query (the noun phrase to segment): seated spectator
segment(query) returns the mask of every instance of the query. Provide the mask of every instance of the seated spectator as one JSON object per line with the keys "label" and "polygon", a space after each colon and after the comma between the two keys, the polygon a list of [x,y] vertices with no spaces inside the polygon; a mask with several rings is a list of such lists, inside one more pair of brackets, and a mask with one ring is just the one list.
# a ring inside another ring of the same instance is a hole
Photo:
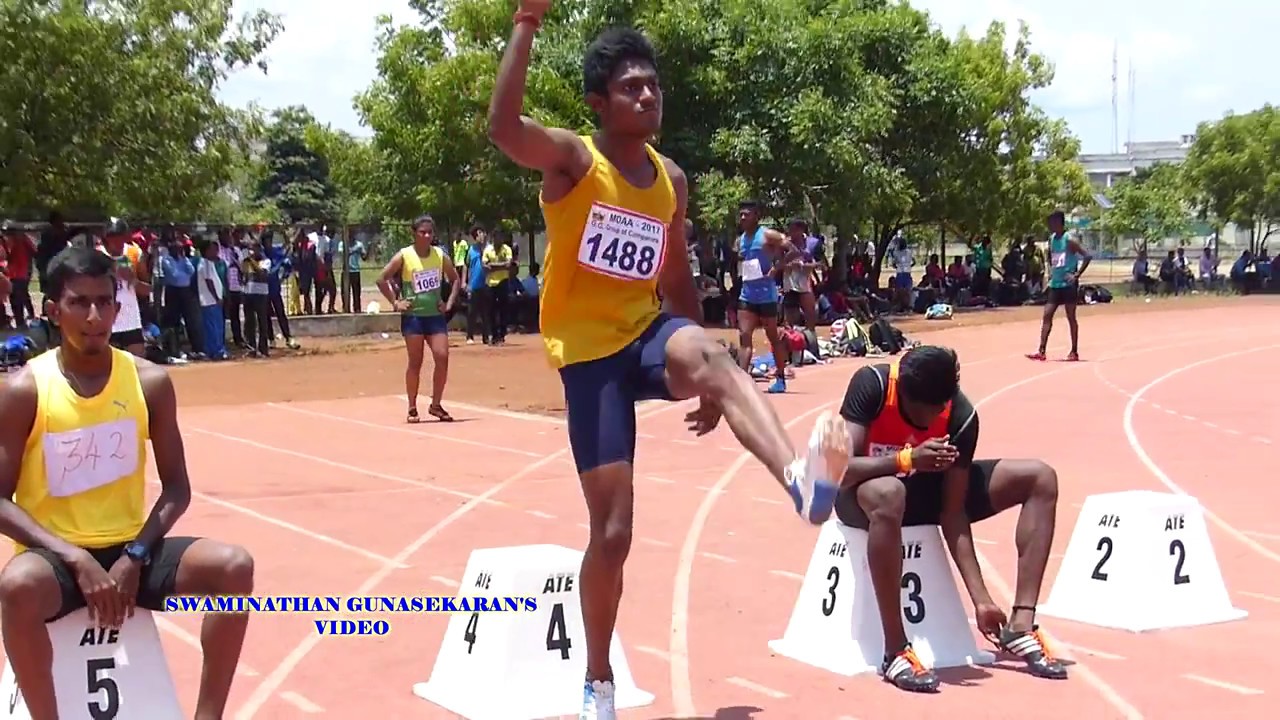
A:
{"label": "seated spectator", "polygon": [[[512,297],[516,318],[516,324],[525,332],[537,332],[539,327],[539,301],[541,285],[541,281],[539,277],[540,265],[532,261],[528,267],[528,277],[511,282]],[[695,276],[695,284],[703,276]]]}
{"label": "seated spectator", "polygon": [[1233,264],[1230,273],[1230,279],[1235,289],[1243,294],[1247,294],[1255,283],[1253,276],[1257,274],[1248,272],[1256,261],[1251,250],[1245,249]]}
{"label": "seated spectator", "polygon": [[1217,284],[1219,277],[1219,259],[1212,249],[1206,247],[1201,256],[1199,263],[1199,270],[1200,280],[1206,289],[1211,289]]}
{"label": "seated spectator", "polygon": [[1178,272],[1175,259],[1175,252],[1170,250],[1160,264],[1158,273],[1160,282],[1164,284],[1167,290],[1177,295],[1179,289]]}
{"label": "seated spectator", "polygon": [[1149,275],[1149,263],[1146,249],[1140,249],[1132,267],[1132,279],[1135,291],[1139,289],[1146,294],[1153,293],[1157,284],[1157,280]]}
{"label": "seated spectator", "polygon": [[955,255],[953,263],[948,268],[945,279],[947,294],[954,301],[958,298],[961,291],[969,288],[970,284],[970,277],[969,272],[964,263],[964,257]]}
{"label": "seated spectator", "polygon": [[1023,253],[1026,269],[1025,279],[1029,296],[1035,296],[1043,293],[1045,274],[1045,260],[1043,252],[1036,244],[1035,236],[1027,236],[1024,241]]}
{"label": "seated spectator", "polygon": [[928,259],[919,288],[930,288],[938,290],[942,290],[945,283],[945,273],[940,263],[939,254],[931,254]]}
{"label": "seated spectator", "polygon": [[1194,285],[1194,277],[1185,256],[1185,249],[1180,247],[1176,250],[1175,259],[1175,279],[1178,285],[1179,291],[1185,291],[1191,289]]}

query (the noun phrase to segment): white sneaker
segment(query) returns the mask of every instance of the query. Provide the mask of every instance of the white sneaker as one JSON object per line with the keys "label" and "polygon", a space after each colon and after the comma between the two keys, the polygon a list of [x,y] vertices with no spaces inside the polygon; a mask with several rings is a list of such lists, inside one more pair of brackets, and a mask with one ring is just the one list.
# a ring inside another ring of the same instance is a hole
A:
{"label": "white sneaker", "polygon": [[789,490],[798,514],[813,525],[823,524],[832,514],[836,497],[846,469],[850,450],[848,434],[841,417],[830,411],[824,411],[818,418],[810,437],[805,456],[794,461],[787,471],[790,482]]}
{"label": "white sneaker", "polygon": [[617,720],[615,705],[615,687],[612,681],[588,681],[584,684],[583,701],[583,706],[579,716],[579,720]]}

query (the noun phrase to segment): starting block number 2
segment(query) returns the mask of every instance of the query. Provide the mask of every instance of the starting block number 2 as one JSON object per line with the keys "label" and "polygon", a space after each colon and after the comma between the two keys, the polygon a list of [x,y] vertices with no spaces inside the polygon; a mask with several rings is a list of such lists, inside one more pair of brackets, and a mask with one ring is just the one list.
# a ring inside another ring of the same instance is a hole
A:
{"label": "starting block number 2", "polygon": [[[550,619],[546,635],[546,648],[548,652],[559,652],[561,660],[570,660],[570,651],[572,644],[567,631],[563,603],[555,603],[552,607]],[[467,645],[467,654],[471,654],[477,640],[477,632],[480,614],[473,611],[468,621],[462,638]]]}
{"label": "starting block number 2", "polygon": [[[1181,539],[1173,539],[1170,543],[1168,548],[1169,556],[1175,558],[1173,570],[1173,585],[1185,585],[1191,582],[1191,577],[1183,572],[1187,554],[1186,548]],[[1091,576],[1093,580],[1104,582],[1108,581],[1109,577],[1105,567],[1114,552],[1115,546],[1113,539],[1108,536],[1103,536],[1099,539],[1096,549],[1102,554],[1094,568]]]}
{"label": "starting block number 2", "polygon": [[[120,695],[118,683],[106,674],[116,668],[115,659],[109,658],[90,659],[86,663],[86,691],[88,696],[87,709],[92,720],[116,720],[120,710]],[[8,714],[13,715],[21,697],[20,691],[15,683],[13,690],[8,702]]]}

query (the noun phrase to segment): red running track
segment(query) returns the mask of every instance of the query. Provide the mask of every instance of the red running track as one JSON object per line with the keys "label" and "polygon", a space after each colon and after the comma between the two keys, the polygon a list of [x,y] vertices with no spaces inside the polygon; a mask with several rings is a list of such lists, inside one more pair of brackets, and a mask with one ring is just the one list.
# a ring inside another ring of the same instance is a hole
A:
{"label": "red running track", "polygon": [[[1077,664],[1064,684],[1037,680],[1010,664],[943,672],[946,683],[938,696],[906,696],[871,676],[845,678],[772,654],[767,645],[784,631],[817,531],[797,520],[768,474],[743,456],[726,428],[696,442],[684,431],[679,407],[649,404],[641,409],[635,535],[619,629],[637,685],[658,695],[654,706],[622,713],[630,718],[885,718],[901,716],[963,718],[1172,718],[1215,712],[1234,718],[1276,707],[1272,682],[1280,663],[1268,649],[1280,641],[1280,520],[1280,491],[1261,468],[1280,438],[1280,404],[1264,402],[1280,349],[1273,304],[1242,304],[1239,309],[1083,317],[1085,363],[1032,363],[1021,356],[1035,341],[1034,325],[1016,324],[944,331],[923,339],[951,345],[961,352],[965,392],[980,405],[983,457],[1040,457],[1057,467],[1061,480],[1058,530],[1044,595],[1086,495],[1129,489],[1171,490],[1169,484],[1197,497],[1215,516],[1210,533],[1234,603],[1250,612],[1249,619],[1227,625],[1136,635],[1047,619],[1045,624]],[[178,530],[244,543],[257,556],[258,594],[413,594],[450,592],[473,548],[540,543],[584,546],[585,512],[558,420],[476,408],[454,411],[465,423],[405,427],[395,397],[184,411],[189,462],[200,494]],[[395,617],[395,632],[384,640],[319,638],[308,617],[262,616],[254,619],[231,705],[237,718],[359,717],[442,718],[453,716],[409,693],[430,672],[447,620],[440,616]],[[837,405],[857,361],[802,370],[790,394],[772,399],[797,444],[804,441],[817,410]],[[160,624],[182,700],[191,709],[199,676],[198,618],[168,615]],[[976,526],[989,586],[1006,605],[1014,572],[1013,513]],[[1173,334],[1149,334],[1151,328],[1177,328]]]}

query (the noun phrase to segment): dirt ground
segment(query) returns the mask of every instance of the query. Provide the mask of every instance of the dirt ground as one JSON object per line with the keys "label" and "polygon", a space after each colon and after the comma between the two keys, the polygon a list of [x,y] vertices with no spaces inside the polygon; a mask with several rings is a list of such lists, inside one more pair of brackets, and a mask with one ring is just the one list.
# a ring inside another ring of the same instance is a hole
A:
{"label": "dirt ground", "polygon": [[[172,370],[181,403],[188,406],[233,405],[257,402],[284,402],[308,399],[335,399],[403,393],[404,357],[398,337],[371,336],[350,338],[308,338],[302,351],[266,360],[248,360],[180,366]],[[512,335],[506,347],[468,346],[459,334],[453,335],[449,385],[444,402],[450,400],[552,415],[563,413],[563,394],[557,375],[547,364],[537,335]],[[1108,304],[1080,308],[1082,320],[1097,314],[1139,314],[1185,308],[1224,309],[1243,302],[1278,303],[1272,298],[1245,298],[1218,296],[1194,296],[1153,300],[1149,302],[1125,299]],[[908,335],[927,340],[926,332],[999,323],[1036,321],[1042,312],[1040,307],[1016,308],[965,312],[948,321],[926,321],[917,316],[893,322]],[[735,334],[729,330],[713,330],[716,335],[731,341]],[[430,368],[424,369],[424,391],[429,381]]]}

